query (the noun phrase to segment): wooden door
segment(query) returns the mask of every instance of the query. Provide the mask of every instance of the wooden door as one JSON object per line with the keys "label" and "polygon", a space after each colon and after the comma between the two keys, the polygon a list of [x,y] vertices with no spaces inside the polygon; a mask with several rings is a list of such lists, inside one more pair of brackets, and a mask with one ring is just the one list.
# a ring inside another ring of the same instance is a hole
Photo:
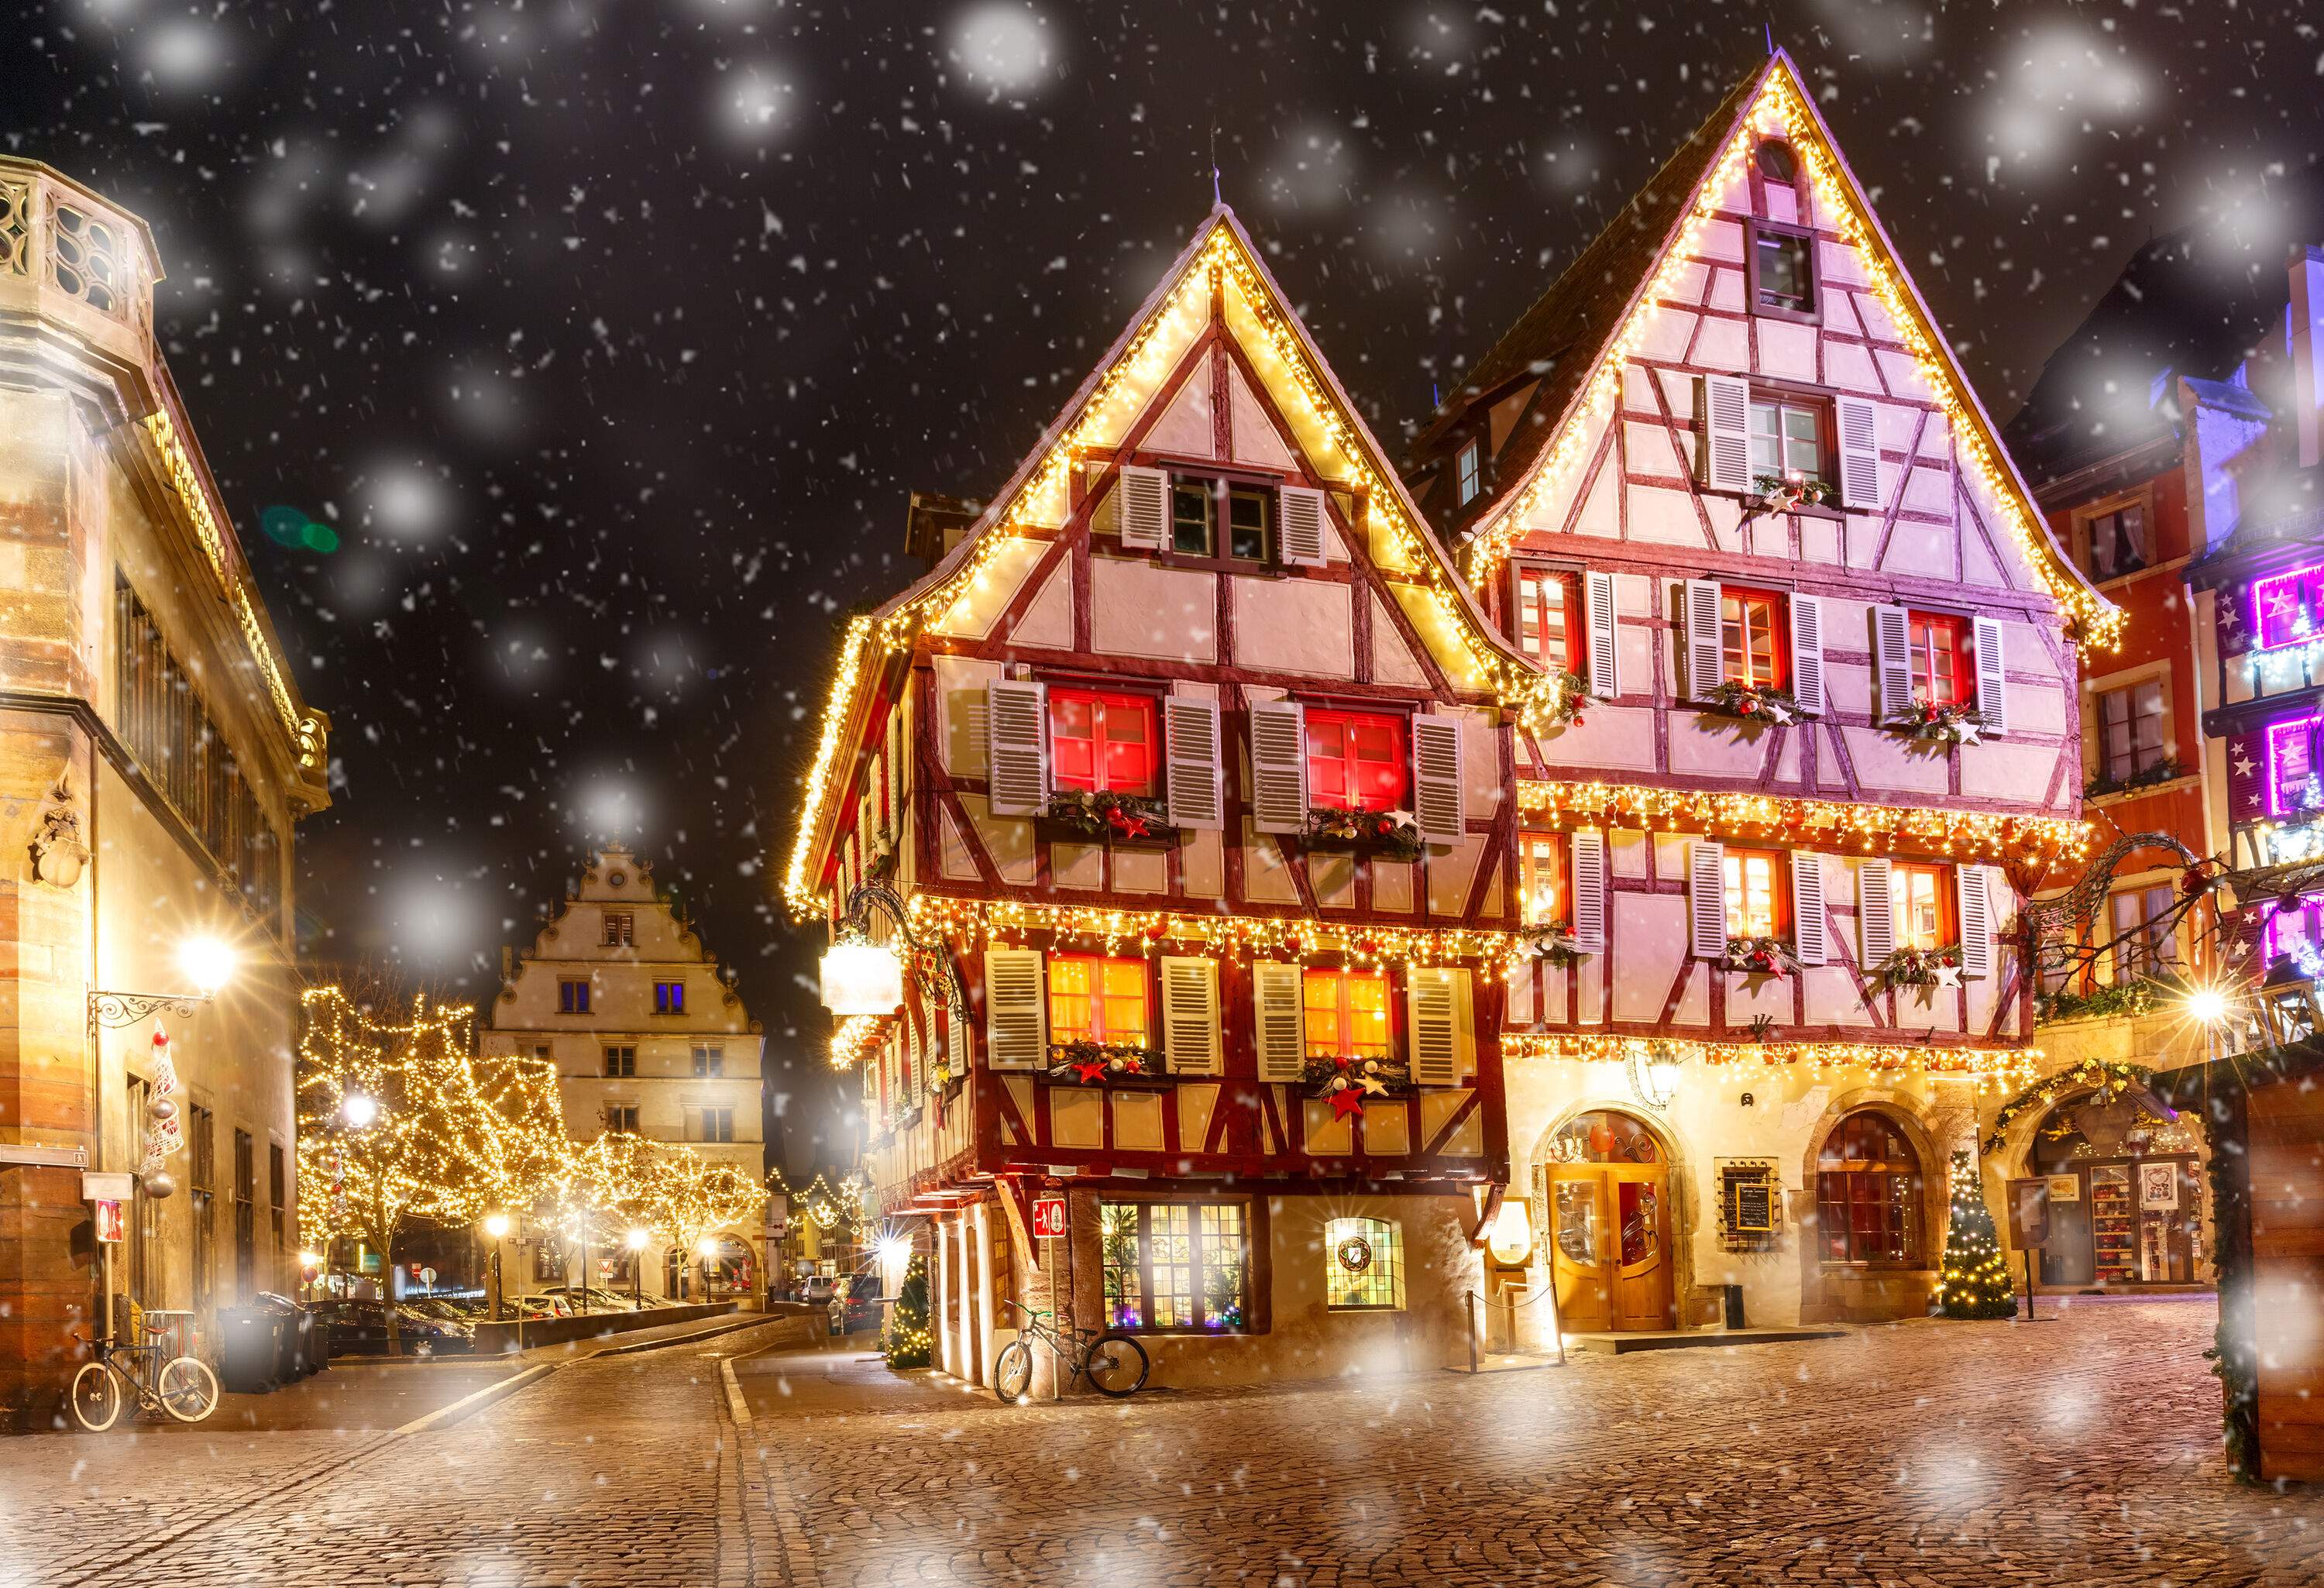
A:
{"label": "wooden door", "polygon": [[1676,1327],[1673,1269],[1669,1254],[1669,1220],[1666,1167],[1660,1164],[1605,1165],[1611,1220],[1608,1244],[1612,1270],[1614,1327],[1619,1330],[1667,1330]]}
{"label": "wooden door", "polygon": [[1559,1318],[1563,1332],[1600,1334],[1614,1327],[1614,1284],[1609,1186],[1605,1167],[1592,1164],[1558,1164],[1547,1168],[1551,1247]]}

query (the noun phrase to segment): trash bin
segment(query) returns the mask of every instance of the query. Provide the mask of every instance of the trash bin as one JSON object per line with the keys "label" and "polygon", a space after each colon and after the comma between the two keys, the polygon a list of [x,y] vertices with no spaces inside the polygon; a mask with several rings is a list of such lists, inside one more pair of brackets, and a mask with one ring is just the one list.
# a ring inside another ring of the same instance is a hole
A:
{"label": "trash bin", "polygon": [[321,1329],[311,1309],[300,1305],[283,1322],[283,1341],[282,1360],[287,1365],[282,1376],[285,1382],[295,1381],[321,1371],[327,1365],[327,1353],[322,1348]]}
{"label": "trash bin", "polygon": [[222,1344],[219,1377],[224,1390],[237,1393],[264,1393],[276,1387],[282,1321],[272,1310],[259,1307],[219,1308],[218,1316]]}
{"label": "trash bin", "polygon": [[1739,1284],[1727,1284],[1722,1287],[1724,1293],[1724,1326],[1729,1329],[1737,1330],[1747,1328],[1743,1286]]}

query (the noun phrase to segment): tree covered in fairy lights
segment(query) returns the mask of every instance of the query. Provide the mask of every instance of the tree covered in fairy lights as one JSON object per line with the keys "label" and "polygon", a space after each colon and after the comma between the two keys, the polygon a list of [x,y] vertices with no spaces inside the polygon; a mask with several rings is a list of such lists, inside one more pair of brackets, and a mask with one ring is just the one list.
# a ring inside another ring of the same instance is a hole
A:
{"label": "tree covered in fairy lights", "polygon": [[1969,1319],[2014,1317],[2017,1310],[2015,1294],[1993,1217],[1986,1203],[1981,1182],[1966,1149],[1954,1152],[1951,1162],[1952,1194],[1949,1233],[1932,1308],[1941,1316]]}

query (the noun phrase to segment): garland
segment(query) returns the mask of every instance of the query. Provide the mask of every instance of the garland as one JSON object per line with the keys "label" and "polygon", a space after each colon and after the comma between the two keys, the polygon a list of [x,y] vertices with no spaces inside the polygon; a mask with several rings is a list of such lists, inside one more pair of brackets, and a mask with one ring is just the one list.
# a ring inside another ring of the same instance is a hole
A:
{"label": "garland", "polygon": [[1803,714],[1797,701],[1788,693],[1773,686],[1723,680],[1703,697],[1703,704],[1711,710],[1745,721],[1784,726],[1796,723]]}
{"label": "garland", "polygon": [[2087,1086],[2103,1090],[2144,1084],[2153,1073],[2148,1067],[2128,1062],[2092,1059],[2080,1060],[2073,1066],[2034,1083],[2002,1107],[1980,1147],[1983,1156],[1994,1156],[2001,1150],[2008,1127],[2017,1116],[2031,1108],[2046,1108],[2055,1103],[2066,1092]]}
{"label": "garland", "polygon": [[1960,945],[1954,944],[1934,948],[1898,947],[1870,971],[1867,980],[1886,989],[1934,987],[1958,984],[1961,961]]}
{"label": "garland", "polygon": [[1727,942],[1725,964],[1727,969],[1749,974],[1779,977],[1796,973],[1801,967],[1789,944],[1772,937],[1730,936]]}
{"label": "garland", "polygon": [[1326,806],[1312,808],[1307,815],[1305,840],[1312,846],[1343,847],[1378,854],[1387,859],[1410,862],[1419,858],[1424,841],[1408,811],[1383,811]]}
{"label": "garland", "polygon": [[1786,497],[1792,505],[1801,502],[1824,507],[1839,506],[1839,493],[1833,483],[1820,476],[1808,476],[1797,471],[1786,475],[1760,474],[1754,476],[1754,486],[1771,511],[1787,511],[1787,506],[1778,504]]}
{"label": "garland", "polygon": [[1158,800],[1106,790],[1062,789],[1053,793],[1040,815],[1043,820],[1096,842],[1115,838],[1164,842],[1176,840],[1179,831],[1163,819],[1164,808]]}
{"label": "garland", "polygon": [[2155,1002],[2155,990],[2149,981],[2143,979],[2135,982],[2098,984],[2083,994],[2062,989],[2055,992],[2038,993],[2035,1000],[2036,1025],[2043,1025],[2078,1020],[2144,1015],[2151,1011]]}
{"label": "garland", "polygon": [[1143,1078],[1167,1075],[1167,1061],[1161,1052],[1140,1046],[1101,1043],[1084,1039],[1049,1045],[1050,1065],[1047,1077],[1053,1081],[1073,1080],[1083,1085],[1097,1085],[1110,1078]]}
{"label": "garland", "polygon": [[1545,721],[1548,726],[1584,726],[1583,711],[1606,703],[1590,693],[1585,678],[1580,672],[1568,669],[1560,673],[1557,704],[1546,714]]}
{"label": "garland", "polygon": [[1987,725],[1975,706],[1959,703],[1941,705],[1915,698],[1891,717],[1885,726],[1923,743],[1969,745],[1978,744]]}

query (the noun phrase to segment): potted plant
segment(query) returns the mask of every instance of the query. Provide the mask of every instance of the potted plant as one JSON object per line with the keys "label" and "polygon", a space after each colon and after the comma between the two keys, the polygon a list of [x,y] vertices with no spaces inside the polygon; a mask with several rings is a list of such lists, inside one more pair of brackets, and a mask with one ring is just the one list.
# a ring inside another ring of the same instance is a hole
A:
{"label": "potted plant", "polygon": [[1334,807],[1319,807],[1309,810],[1305,839],[1310,849],[1350,851],[1399,861],[1416,861],[1422,851],[1422,839],[1408,810],[1376,811]]}
{"label": "potted plant", "polygon": [[1036,836],[1051,843],[1101,844],[1130,848],[1166,848],[1178,842],[1180,832],[1165,819],[1165,808],[1158,799],[1103,790],[1059,789],[1051,795],[1045,808],[1034,818]]}
{"label": "potted plant", "polygon": [[1746,722],[1767,723],[1777,726],[1791,725],[1803,715],[1796,700],[1784,691],[1773,686],[1723,680],[1703,698],[1708,709]]}

